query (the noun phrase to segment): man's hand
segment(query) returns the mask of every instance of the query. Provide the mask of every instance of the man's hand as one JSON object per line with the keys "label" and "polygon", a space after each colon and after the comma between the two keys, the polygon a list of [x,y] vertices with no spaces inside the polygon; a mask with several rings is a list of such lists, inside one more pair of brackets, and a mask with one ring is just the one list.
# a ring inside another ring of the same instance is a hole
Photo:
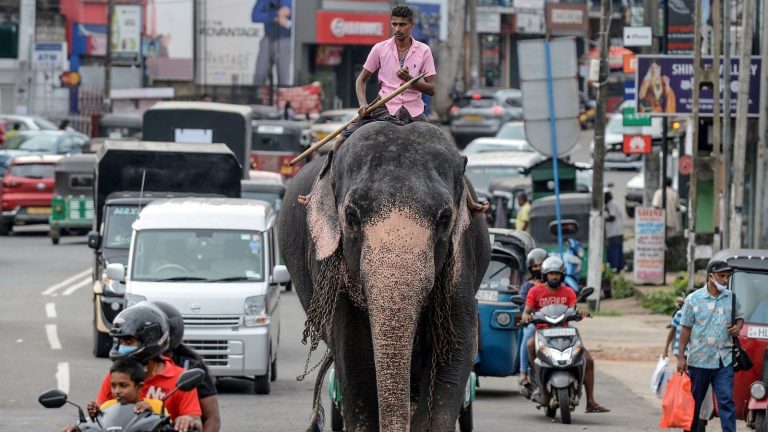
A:
{"label": "man's hand", "polygon": [[397,78],[398,78],[405,82],[410,81],[413,77],[410,75],[408,67],[401,67],[396,74]]}
{"label": "man's hand", "polygon": [[668,348],[664,350],[661,354],[661,355],[663,358],[667,358],[669,357],[668,354]]}
{"label": "man's hand", "polygon": [[579,311],[580,314],[582,319],[585,318],[591,317],[588,310],[583,310]]}
{"label": "man's hand", "polygon": [[291,10],[288,6],[284,6],[277,10],[277,15],[275,19],[277,21],[278,25],[284,28],[290,28],[290,22]]}
{"label": "man's hand", "polygon": [[79,429],[77,425],[70,425],[68,426],[61,431],[63,432],[79,432]]}
{"label": "man's hand", "polygon": [[142,400],[142,401],[137,402],[134,407],[134,411],[137,415],[138,414],[142,412],[151,410],[151,406],[147,402]]}
{"label": "man's hand", "polygon": [[368,110],[369,104],[362,104],[359,109],[358,112],[359,117],[362,118],[367,116],[366,112],[367,108]]}
{"label": "man's hand", "polygon": [[93,418],[98,414],[99,410],[99,406],[96,401],[89,401],[87,405],[87,410],[89,417]]}
{"label": "man's hand", "polygon": [[735,337],[739,335],[740,332],[743,325],[743,321],[737,321],[737,323],[733,325],[728,327],[728,332],[730,335]]}
{"label": "man's hand", "polygon": [[522,314],[521,321],[525,323],[530,323],[531,319],[531,314],[526,312],[525,312]]}
{"label": "man's hand", "polygon": [[678,356],[677,369],[678,373],[682,373],[687,371],[687,361],[685,357],[686,356],[680,355],[682,356]]}
{"label": "man's hand", "polygon": [[181,432],[187,432],[195,430],[202,430],[202,426],[200,422],[196,417],[185,415],[176,418],[175,423],[175,430]]}

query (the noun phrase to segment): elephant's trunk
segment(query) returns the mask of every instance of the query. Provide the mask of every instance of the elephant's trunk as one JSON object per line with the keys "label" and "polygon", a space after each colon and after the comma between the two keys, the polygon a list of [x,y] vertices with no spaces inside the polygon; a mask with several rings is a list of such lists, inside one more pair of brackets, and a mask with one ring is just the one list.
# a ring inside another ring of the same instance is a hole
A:
{"label": "elephant's trunk", "polygon": [[410,372],[413,343],[420,312],[434,282],[434,255],[432,243],[432,231],[424,221],[414,217],[407,212],[393,211],[388,216],[378,219],[366,227],[361,263],[361,273],[367,297],[372,334],[377,382],[380,432],[410,431]]}

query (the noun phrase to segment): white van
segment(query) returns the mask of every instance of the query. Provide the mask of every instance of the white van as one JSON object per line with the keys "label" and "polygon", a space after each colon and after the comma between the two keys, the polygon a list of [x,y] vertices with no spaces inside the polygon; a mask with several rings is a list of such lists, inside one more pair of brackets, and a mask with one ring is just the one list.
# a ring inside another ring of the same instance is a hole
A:
{"label": "white van", "polygon": [[220,377],[253,377],[255,393],[270,393],[270,382],[276,379],[276,365],[278,350],[280,285],[290,281],[286,266],[278,265],[277,214],[265,201],[223,198],[176,198],[154,201],[142,210],[134,223],[127,270],[122,264],[110,264],[107,269],[109,278],[126,281],[126,306],[145,300],[166,302],[174,306],[182,313],[185,324],[184,342],[200,354],[214,375]]}

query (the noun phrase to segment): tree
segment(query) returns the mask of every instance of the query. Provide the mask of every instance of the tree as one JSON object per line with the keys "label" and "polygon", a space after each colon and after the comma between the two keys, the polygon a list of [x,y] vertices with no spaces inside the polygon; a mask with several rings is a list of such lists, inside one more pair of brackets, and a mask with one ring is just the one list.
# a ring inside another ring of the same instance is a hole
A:
{"label": "tree", "polygon": [[453,101],[451,97],[458,82],[462,81],[463,75],[465,20],[465,2],[461,0],[448,0],[448,32],[447,39],[440,43],[436,57],[438,70],[435,93],[433,100],[433,110],[440,116],[441,120],[446,120]]}

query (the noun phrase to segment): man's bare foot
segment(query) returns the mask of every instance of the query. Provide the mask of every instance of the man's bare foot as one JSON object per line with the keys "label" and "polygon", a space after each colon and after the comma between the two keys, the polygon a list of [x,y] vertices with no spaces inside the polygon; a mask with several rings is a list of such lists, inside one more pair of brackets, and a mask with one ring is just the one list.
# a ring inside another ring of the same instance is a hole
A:
{"label": "man's bare foot", "polygon": [[601,413],[610,412],[610,409],[606,408],[595,402],[591,402],[593,403],[587,403],[586,413]]}

